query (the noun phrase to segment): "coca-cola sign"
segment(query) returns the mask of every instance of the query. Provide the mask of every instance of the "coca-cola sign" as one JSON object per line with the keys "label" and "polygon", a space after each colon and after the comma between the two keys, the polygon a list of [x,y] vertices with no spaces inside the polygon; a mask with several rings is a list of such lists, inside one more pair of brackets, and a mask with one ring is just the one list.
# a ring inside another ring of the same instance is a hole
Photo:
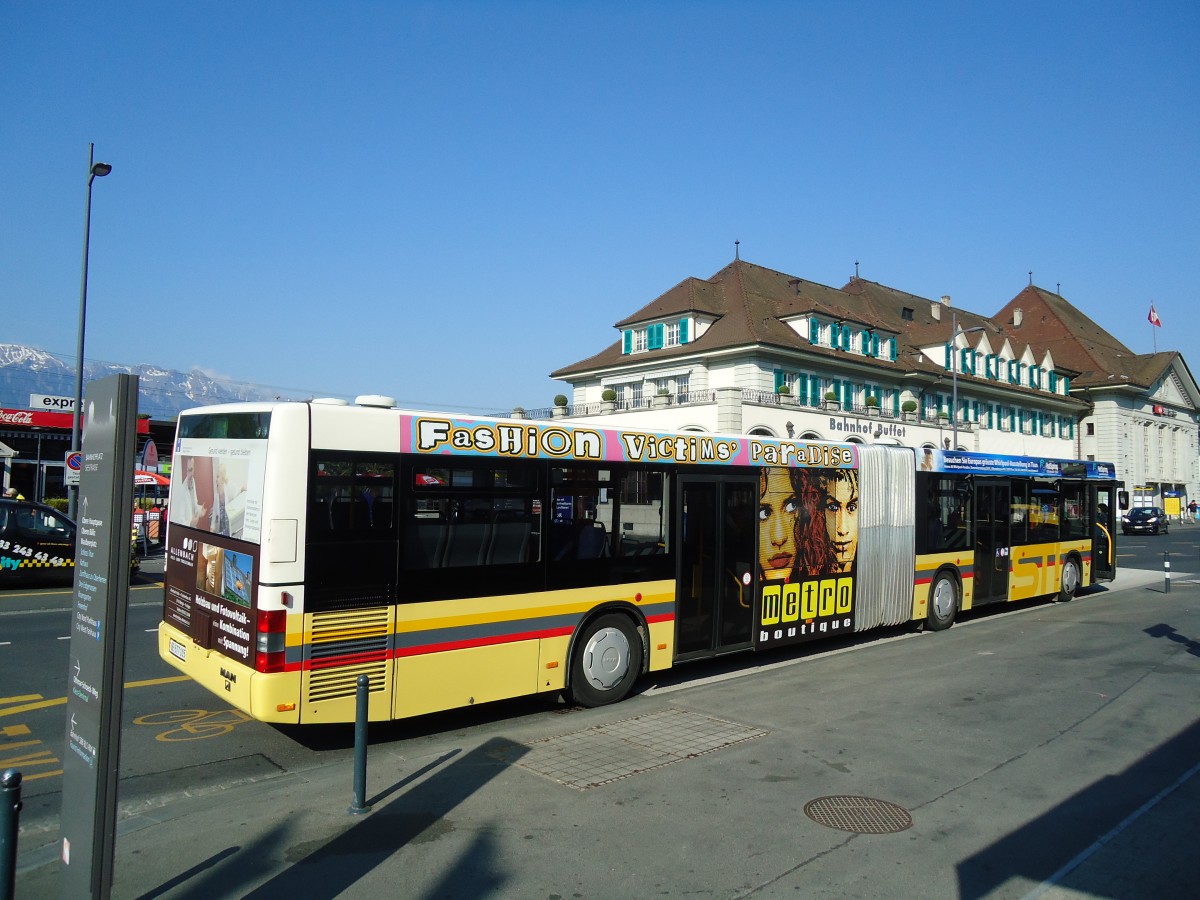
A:
{"label": "coca-cola sign", "polygon": [[72,414],[63,412],[6,409],[0,409],[0,425],[4,426],[45,427],[50,427],[70,429],[72,425]]}

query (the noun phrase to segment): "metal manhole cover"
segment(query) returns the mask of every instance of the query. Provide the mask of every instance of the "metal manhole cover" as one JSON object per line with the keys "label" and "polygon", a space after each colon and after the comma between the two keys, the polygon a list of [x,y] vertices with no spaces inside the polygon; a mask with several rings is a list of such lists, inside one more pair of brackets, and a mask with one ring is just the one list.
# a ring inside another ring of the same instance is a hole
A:
{"label": "metal manhole cover", "polygon": [[806,804],[804,811],[808,817],[819,824],[844,831],[866,834],[883,834],[904,831],[912,825],[911,815],[902,807],[886,801],[865,797],[840,795],[818,798]]}

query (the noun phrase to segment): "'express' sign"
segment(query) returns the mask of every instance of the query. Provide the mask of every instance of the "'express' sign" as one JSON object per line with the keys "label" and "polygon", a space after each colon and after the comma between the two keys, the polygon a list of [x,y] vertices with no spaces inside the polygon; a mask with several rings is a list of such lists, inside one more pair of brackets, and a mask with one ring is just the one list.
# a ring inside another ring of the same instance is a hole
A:
{"label": "'express' sign", "polygon": [[29,408],[37,410],[44,410],[74,412],[74,398],[49,395],[31,394],[29,398]]}

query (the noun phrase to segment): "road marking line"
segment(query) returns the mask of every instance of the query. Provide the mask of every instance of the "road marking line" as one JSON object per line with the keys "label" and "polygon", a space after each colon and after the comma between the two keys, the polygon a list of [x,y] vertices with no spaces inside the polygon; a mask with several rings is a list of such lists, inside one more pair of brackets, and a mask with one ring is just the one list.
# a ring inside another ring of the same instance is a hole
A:
{"label": "road marking line", "polygon": [[35,774],[28,774],[22,773],[22,779],[26,782],[42,778],[59,776],[64,774],[64,770],[60,769],[47,772]]}
{"label": "road marking line", "polygon": [[[68,698],[63,697],[40,701],[11,707],[6,709],[0,709],[0,717],[66,704]],[[176,683],[190,680],[188,676],[180,676],[166,677],[124,683],[124,689],[137,688]]]}
{"label": "road marking line", "polygon": [[24,702],[42,699],[42,695],[38,694],[31,694],[27,695],[22,695],[6,697],[0,697],[0,705],[18,702]]}

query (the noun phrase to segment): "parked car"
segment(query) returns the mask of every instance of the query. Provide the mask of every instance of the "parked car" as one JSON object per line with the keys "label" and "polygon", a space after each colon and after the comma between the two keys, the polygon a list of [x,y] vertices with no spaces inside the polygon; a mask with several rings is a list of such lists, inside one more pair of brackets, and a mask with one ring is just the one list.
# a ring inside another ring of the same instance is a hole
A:
{"label": "parked car", "polygon": [[[77,531],[75,523],[66,516],[48,505],[20,500],[0,499],[0,586],[37,583],[70,583],[74,580]],[[131,555],[131,572],[138,571],[139,563],[136,554]]]}
{"label": "parked car", "polygon": [[1169,522],[1164,511],[1158,507],[1137,507],[1122,515],[1122,533],[1126,535],[1133,533],[1167,534],[1169,530]]}

